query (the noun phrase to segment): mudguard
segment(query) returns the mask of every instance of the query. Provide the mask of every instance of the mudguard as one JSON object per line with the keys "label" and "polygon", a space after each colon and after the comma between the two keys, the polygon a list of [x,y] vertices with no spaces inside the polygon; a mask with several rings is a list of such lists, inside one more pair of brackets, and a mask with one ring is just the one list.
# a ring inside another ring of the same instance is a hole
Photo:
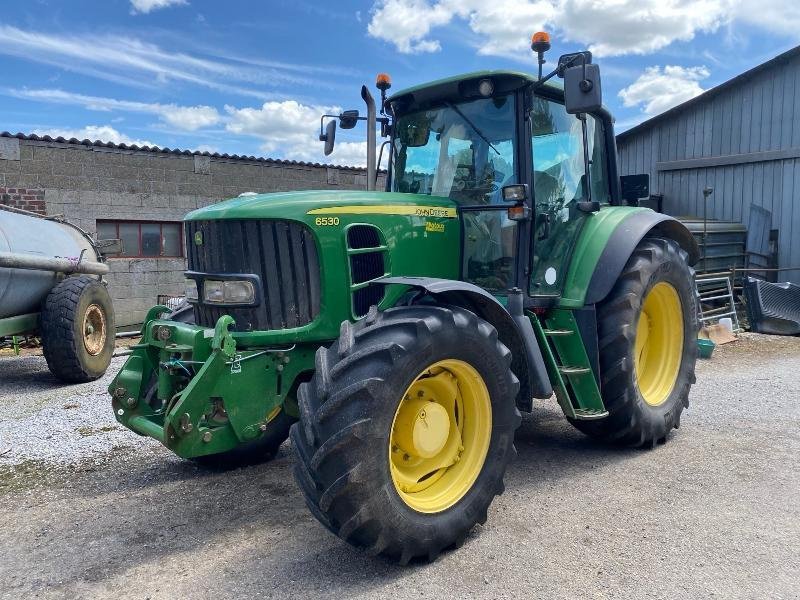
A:
{"label": "mudguard", "polygon": [[512,371],[520,380],[520,391],[517,402],[521,409],[530,411],[530,398],[549,398],[552,394],[552,387],[548,377],[543,358],[529,320],[521,314],[514,317],[498,299],[485,290],[473,284],[456,280],[420,277],[384,277],[375,282],[382,284],[400,284],[423,290],[443,303],[458,305],[474,312],[497,328],[499,339],[512,351]]}
{"label": "mudguard", "polygon": [[563,307],[575,308],[600,302],[609,294],[629,258],[640,241],[648,234],[652,234],[675,240],[687,254],[689,264],[694,265],[700,257],[698,245],[691,233],[681,222],[674,218],[645,208],[614,207],[600,212],[583,230],[574,254],[561,303]]}

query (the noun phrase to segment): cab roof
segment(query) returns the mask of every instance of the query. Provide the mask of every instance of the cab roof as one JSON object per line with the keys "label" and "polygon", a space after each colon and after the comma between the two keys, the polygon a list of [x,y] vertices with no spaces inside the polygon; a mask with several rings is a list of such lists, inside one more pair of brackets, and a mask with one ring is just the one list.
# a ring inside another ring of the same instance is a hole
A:
{"label": "cab roof", "polygon": [[[390,96],[387,100],[394,105],[420,104],[439,99],[465,97],[464,89],[484,79],[491,79],[495,85],[495,90],[501,92],[510,92],[537,82],[537,77],[525,72],[506,70],[488,70],[467,73],[437,80],[404,89]],[[545,83],[544,87],[560,95],[563,91],[563,87],[558,79],[554,77]]]}

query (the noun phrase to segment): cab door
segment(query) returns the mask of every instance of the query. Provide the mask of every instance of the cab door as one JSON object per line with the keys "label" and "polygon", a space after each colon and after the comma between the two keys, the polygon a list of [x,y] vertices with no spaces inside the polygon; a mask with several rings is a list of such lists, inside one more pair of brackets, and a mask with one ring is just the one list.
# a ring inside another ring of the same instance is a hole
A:
{"label": "cab door", "polygon": [[533,169],[532,173],[534,213],[532,267],[529,293],[533,296],[560,297],[574,246],[584,222],[593,213],[581,211],[579,203],[588,199],[587,178],[585,174],[582,118],[586,118],[588,149],[590,162],[589,177],[593,201],[608,203],[610,199],[607,157],[602,121],[591,115],[568,115],[563,104],[552,99],[534,96],[530,116]]}

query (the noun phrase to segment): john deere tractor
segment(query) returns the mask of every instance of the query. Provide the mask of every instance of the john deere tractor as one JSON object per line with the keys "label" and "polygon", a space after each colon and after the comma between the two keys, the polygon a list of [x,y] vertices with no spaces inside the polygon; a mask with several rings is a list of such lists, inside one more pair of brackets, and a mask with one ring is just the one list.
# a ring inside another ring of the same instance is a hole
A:
{"label": "john deere tractor", "polygon": [[[539,76],[507,71],[473,72],[389,94],[389,77],[378,76],[379,101],[363,86],[366,115],[353,110],[321,118],[321,137],[330,153],[338,124],[345,129],[367,122],[367,191],[311,191],[256,195],[228,200],[190,213],[185,219],[188,307],[171,314],[158,305],[148,313],[142,338],[109,388],[118,422],[138,433],[158,440],[182,458],[228,466],[269,458],[289,436],[296,461],[295,477],[310,510],[323,525],[348,543],[405,563],[413,559],[433,560],[441,551],[461,544],[475,523],[483,523],[514,453],[514,432],[535,401],[555,397],[569,422],[590,437],[622,446],[651,447],[664,441],[678,424],[694,379],[697,321],[692,266],[699,254],[692,236],[679,221],[636,205],[647,192],[647,177],[618,175],[612,116],[602,107],[599,71],[588,51],[562,56],[552,74],[541,75],[548,38],[537,33],[532,44],[539,57]],[[385,191],[376,191],[378,130],[386,139],[380,150],[387,158]]]}

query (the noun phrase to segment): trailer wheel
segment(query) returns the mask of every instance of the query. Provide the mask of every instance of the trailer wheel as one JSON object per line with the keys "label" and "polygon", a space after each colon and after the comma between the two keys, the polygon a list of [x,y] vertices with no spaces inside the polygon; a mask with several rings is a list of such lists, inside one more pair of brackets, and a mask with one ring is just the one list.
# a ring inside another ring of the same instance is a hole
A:
{"label": "trailer wheel", "polygon": [[675,241],[661,238],[645,238],[636,248],[610,294],[597,309],[602,397],[610,416],[597,421],[571,420],[573,425],[586,434],[606,441],[629,446],[653,446],[664,441],[671,430],[679,426],[681,413],[689,404],[688,396],[691,385],[695,382],[698,322],[693,270],[688,263],[686,254]]}
{"label": "trailer wheel", "polygon": [[113,305],[105,284],[95,278],[83,275],[64,279],[52,289],[44,301],[40,321],[43,348],[43,352],[49,368],[56,377],[67,383],[83,383],[97,379],[103,375],[110,364],[115,344],[115,333]]}
{"label": "trailer wheel", "polygon": [[446,548],[460,545],[475,523],[484,523],[493,497],[503,492],[506,467],[514,455],[513,437],[521,419],[514,402],[520,384],[510,369],[512,354],[498,339],[496,329],[470,312],[456,307],[418,306],[393,308],[381,313],[373,312],[357,324],[343,323],[339,340],[330,347],[317,350],[314,379],[299,388],[300,422],[292,426],[292,443],[297,457],[295,476],[311,511],[329,530],[351,544],[405,563],[413,559],[433,560]]}

